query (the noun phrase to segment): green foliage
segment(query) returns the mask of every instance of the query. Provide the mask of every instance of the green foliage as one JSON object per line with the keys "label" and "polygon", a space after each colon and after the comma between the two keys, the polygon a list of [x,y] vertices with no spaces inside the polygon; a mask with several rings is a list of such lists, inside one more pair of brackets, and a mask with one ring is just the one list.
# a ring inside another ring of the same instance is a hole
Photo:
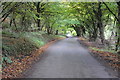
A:
{"label": "green foliage", "polygon": [[8,63],[12,63],[12,60],[8,57],[2,57],[2,62],[6,61]]}
{"label": "green foliage", "polygon": [[3,55],[2,60],[2,62],[12,63],[11,59],[8,57],[12,56],[17,57],[19,55],[25,55],[23,56],[27,55],[30,55],[32,51],[35,51],[33,50],[37,49],[46,44],[46,43],[54,38],[61,37],[59,36],[49,35],[49,36],[43,32],[23,32],[19,33],[7,32],[3,31],[5,32],[2,32],[3,36],[2,41],[2,55],[3,53],[2,57]]}
{"label": "green foliage", "polygon": [[31,33],[33,32],[29,33],[28,35],[28,32],[25,36],[27,39],[29,41],[34,45],[39,48],[40,47],[44,45],[45,43],[43,39],[43,36],[39,33]]}
{"label": "green foliage", "polygon": [[100,49],[93,47],[88,47],[91,49],[98,51],[109,52],[113,53],[117,53],[117,51],[104,49]]}
{"label": "green foliage", "polygon": [[[58,29],[58,33],[63,35],[67,33],[67,32],[71,32],[74,36],[75,35],[79,33],[79,36],[82,36],[90,39],[95,38],[94,40],[95,42],[96,38],[100,38],[101,34],[99,34],[102,30],[105,37],[105,39],[111,40],[112,39],[116,36],[116,31],[119,35],[119,28],[115,27],[118,26],[115,17],[106,7],[102,2],[100,6],[99,7],[99,2],[74,2],[65,2],[67,3],[61,2],[50,2],[46,3],[42,2],[4,2],[3,4],[2,2],[3,9],[1,13],[3,21],[2,24],[3,30],[2,35],[3,33],[3,49],[5,49],[6,53],[10,55],[14,54],[18,55],[15,53],[18,52],[25,54],[29,53],[29,51],[35,49],[33,48],[38,48],[46,43],[46,42],[56,36],[50,35],[51,34],[55,34]],[[106,4],[115,15],[117,15],[117,6],[116,2],[112,3],[107,3],[106,1]],[[103,30],[98,27],[98,21],[99,17],[101,18],[101,22],[103,26]],[[101,5],[102,15],[97,15],[99,14],[98,10]],[[110,42],[115,42],[117,39],[113,40]],[[46,33],[50,34],[49,35],[49,36],[45,34]],[[114,33],[112,36],[112,32]],[[26,53],[24,52],[26,49]],[[120,36],[116,37],[119,38],[119,37]],[[36,31],[38,32],[33,32]],[[5,38],[8,37],[10,38]],[[39,27],[38,25],[39,23]],[[19,46],[19,50],[18,48]]]}

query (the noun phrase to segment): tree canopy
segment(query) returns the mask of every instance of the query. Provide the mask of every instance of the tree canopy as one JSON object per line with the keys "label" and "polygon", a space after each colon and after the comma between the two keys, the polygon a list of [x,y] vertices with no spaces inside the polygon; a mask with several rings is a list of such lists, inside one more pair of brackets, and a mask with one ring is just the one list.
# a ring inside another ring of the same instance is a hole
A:
{"label": "tree canopy", "polygon": [[47,33],[48,34],[65,34],[69,32],[74,35],[87,38],[92,41],[95,41],[99,39],[102,44],[105,44],[107,40],[111,42],[111,46],[112,44],[116,45],[114,49],[119,50],[120,46],[120,2],[44,2],[40,1],[42,2],[3,2],[1,6],[2,6],[1,17],[1,21],[3,30],[7,30],[17,32],[36,31],[43,31]]}

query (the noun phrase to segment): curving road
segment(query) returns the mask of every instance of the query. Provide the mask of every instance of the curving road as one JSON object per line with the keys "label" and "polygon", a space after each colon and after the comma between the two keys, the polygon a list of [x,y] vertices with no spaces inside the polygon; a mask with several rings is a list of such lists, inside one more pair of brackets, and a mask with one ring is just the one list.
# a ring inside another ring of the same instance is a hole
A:
{"label": "curving road", "polygon": [[26,78],[111,78],[113,77],[109,75],[107,71],[105,71],[105,67],[101,65],[98,61],[93,58],[86,49],[81,46],[77,40],[77,38],[68,38],[57,42],[49,47],[44,53],[41,58],[40,61],[37,62],[27,74]]}

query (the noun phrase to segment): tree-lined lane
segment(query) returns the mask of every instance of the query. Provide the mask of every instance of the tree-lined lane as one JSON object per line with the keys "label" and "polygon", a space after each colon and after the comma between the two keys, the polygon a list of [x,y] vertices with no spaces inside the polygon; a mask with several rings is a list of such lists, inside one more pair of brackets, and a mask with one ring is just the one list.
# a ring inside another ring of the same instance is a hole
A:
{"label": "tree-lined lane", "polygon": [[28,72],[28,76],[25,77],[30,78],[110,78],[113,77],[109,75],[108,72],[105,71],[105,67],[101,65],[98,61],[93,58],[86,49],[81,46],[77,40],[77,38],[69,38],[62,40],[50,46],[44,53],[41,60],[34,65],[32,69]]}

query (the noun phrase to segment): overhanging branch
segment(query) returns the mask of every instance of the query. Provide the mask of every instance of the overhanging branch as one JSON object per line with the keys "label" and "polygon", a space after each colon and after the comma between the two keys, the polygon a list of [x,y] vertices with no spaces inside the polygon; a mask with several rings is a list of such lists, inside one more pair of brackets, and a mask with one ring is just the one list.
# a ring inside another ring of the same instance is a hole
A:
{"label": "overhanging branch", "polygon": [[114,16],[117,20],[118,21],[119,21],[118,16],[117,18],[116,14],[113,13],[105,2],[102,3],[106,6],[106,7]]}

